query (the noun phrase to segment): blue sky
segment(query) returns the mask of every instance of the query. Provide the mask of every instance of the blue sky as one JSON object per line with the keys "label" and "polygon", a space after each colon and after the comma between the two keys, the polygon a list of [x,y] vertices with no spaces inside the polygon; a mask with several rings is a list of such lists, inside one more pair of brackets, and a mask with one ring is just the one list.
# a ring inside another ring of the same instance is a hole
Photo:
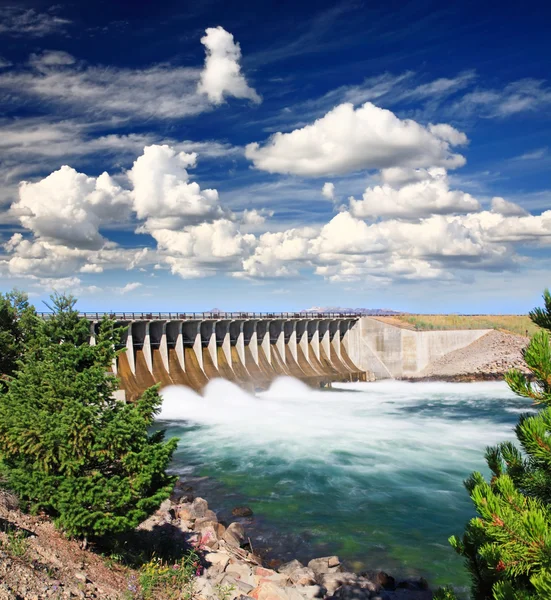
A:
{"label": "blue sky", "polygon": [[37,306],[53,289],[75,293],[82,310],[292,310],[315,306],[382,307],[415,312],[525,312],[539,302],[542,289],[551,283],[551,163],[550,10],[545,3],[338,2],[262,3],[209,1],[194,3],[159,0],[155,2],[118,1],[85,3],[0,2],[0,292],[16,286],[29,292]]}

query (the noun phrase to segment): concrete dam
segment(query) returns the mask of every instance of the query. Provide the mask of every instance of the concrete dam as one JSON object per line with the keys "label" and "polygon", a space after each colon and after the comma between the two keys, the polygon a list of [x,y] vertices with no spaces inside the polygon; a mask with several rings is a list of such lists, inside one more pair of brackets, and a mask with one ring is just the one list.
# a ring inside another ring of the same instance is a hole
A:
{"label": "concrete dam", "polygon": [[[361,381],[409,376],[419,372],[432,361],[451,351],[466,346],[485,334],[488,330],[429,331],[420,332],[403,329],[380,322],[376,318],[344,313],[104,313],[126,329],[121,343],[125,351],[120,353],[112,369],[119,378],[127,400],[134,400],[148,387],[160,382],[162,387],[177,384],[199,391],[212,379],[224,378],[252,391],[269,387],[271,381],[280,376],[292,376],[318,388],[339,381]],[[91,324],[91,341],[92,345],[103,313],[81,313]]]}

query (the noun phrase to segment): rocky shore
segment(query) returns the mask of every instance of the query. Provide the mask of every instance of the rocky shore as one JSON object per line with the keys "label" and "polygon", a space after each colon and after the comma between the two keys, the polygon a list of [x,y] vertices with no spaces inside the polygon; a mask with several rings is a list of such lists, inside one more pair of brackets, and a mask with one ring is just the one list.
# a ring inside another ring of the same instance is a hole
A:
{"label": "rocky shore", "polygon": [[501,380],[506,372],[513,367],[528,373],[522,354],[523,350],[529,342],[528,338],[496,330],[490,332],[464,348],[451,352],[432,362],[425,369],[414,376],[405,379],[412,381],[455,381],[460,382]]}
{"label": "rocky shore", "polygon": [[[240,522],[221,523],[205,499],[192,497],[187,487],[180,483],[171,498],[163,503],[157,512],[139,526],[138,533],[158,537],[165,543],[176,541],[197,552],[201,562],[194,579],[192,598],[196,600],[298,600],[314,598],[364,600],[430,600],[433,596],[425,580],[397,580],[383,572],[352,573],[346,570],[337,556],[314,558],[305,565],[296,560],[281,564],[265,564],[252,547],[245,528]],[[77,542],[65,539],[45,517],[33,517],[19,512],[10,496],[0,491],[0,600],[39,600],[53,598],[119,599],[142,598],[134,592],[137,572],[112,560],[81,548]],[[24,553],[16,552],[10,531],[26,531]],[[238,516],[250,516],[250,509],[241,506],[233,512]]]}

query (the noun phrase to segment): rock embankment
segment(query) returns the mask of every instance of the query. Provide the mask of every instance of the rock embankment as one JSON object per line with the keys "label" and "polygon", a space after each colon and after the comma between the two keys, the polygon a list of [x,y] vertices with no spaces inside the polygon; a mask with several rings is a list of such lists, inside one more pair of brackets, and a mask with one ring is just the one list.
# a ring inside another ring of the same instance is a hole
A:
{"label": "rock embankment", "polygon": [[423,371],[408,379],[425,380],[452,380],[459,381],[500,379],[510,368],[516,368],[528,373],[521,351],[528,345],[528,338],[495,330],[488,333],[466,347],[451,352],[431,363]]}
{"label": "rock embankment", "polygon": [[[226,525],[220,522],[205,500],[180,493],[177,488],[171,499],[164,502],[158,511],[137,528],[142,535],[157,536],[166,542],[171,538],[195,550],[200,558],[201,564],[194,579],[192,599],[197,600],[305,600],[317,598],[340,600],[431,600],[432,593],[423,579],[398,581],[384,572],[348,573],[337,556],[315,558],[305,565],[296,560],[280,565],[277,569],[265,567],[261,558],[254,553],[242,524],[237,521]],[[0,490],[0,600],[30,600],[78,598],[111,600],[143,597],[135,584],[139,574],[134,570],[79,547],[77,542],[65,539],[46,518],[25,515],[18,511],[8,496]],[[22,530],[26,533],[24,547],[17,547],[10,532]]]}
{"label": "rock embankment", "polygon": [[254,554],[242,523],[236,522],[225,525],[219,521],[204,499],[183,496],[180,500],[177,492],[173,497],[174,503],[167,501],[158,512],[139,527],[151,530],[168,524],[175,525],[188,537],[189,543],[203,552],[203,569],[194,586],[198,599],[208,600],[217,598],[223,588],[226,600],[305,600],[317,598],[368,600],[429,600],[433,597],[425,579],[398,581],[385,573],[378,572],[355,574],[346,570],[337,556],[315,558],[305,565],[296,560],[281,565],[276,569],[266,568],[261,558]]}

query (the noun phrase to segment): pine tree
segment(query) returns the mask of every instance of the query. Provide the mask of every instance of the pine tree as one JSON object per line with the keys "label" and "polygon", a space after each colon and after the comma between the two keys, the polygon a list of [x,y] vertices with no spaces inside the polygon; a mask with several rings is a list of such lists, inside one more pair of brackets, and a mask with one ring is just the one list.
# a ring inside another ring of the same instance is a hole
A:
{"label": "pine tree", "polygon": [[33,307],[29,306],[28,296],[19,290],[15,289],[4,295],[0,293],[0,392],[6,387],[1,384],[11,377],[17,366],[17,361],[21,359],[36,327],[36,314]]}
{"label": "pine tree", "polygon": [[53,295],[53,316],[39,326],[34,343],[8,385],[8,391],[0,396],[0,447],[1,467],[7,484],[31,511],[44,511],[54,517],[56,524],[70,536],[95,537],[133,529],[157,508],[170,494],[175,480],[165,472],[175,448],[176,440],[163,441],[163,432],[147,433],[161,404],[156,387],[148,389],[136,403],[126,404],[113,398],[118,382],[108,371],[115,356],[115,347],[119,334],[112,321],[104,320],[100,326],[95,345],[90,345],[90,326],[87,320],[78,318],[73,297]]}
{"label": "pine tree", "polygon": [[[551,293],[544,291],[544,308],[538,308],[530,312],[530,317],[542,330],[533,337],[522,355],[533,377],[528,377],[519,370],[510,370],[506,376],[507,383],[516,394],[530,399],[543,408],[535,415],[526,414],[521,416],[515,430],[521,449],[508,442],[486,450],[486,460],[492,473],[491,479],[488,483],[480,473],[474,473],[465,483],[479,516],[470,521],[461,540],[455,537],[450,538],[450,542],[459,554],[465,557],[472,579],[472,597],[476,600],[549,600],[551,596],[551,350],[549,332],[551,328]],[[441,593],[441,598],[452,598]]]}

